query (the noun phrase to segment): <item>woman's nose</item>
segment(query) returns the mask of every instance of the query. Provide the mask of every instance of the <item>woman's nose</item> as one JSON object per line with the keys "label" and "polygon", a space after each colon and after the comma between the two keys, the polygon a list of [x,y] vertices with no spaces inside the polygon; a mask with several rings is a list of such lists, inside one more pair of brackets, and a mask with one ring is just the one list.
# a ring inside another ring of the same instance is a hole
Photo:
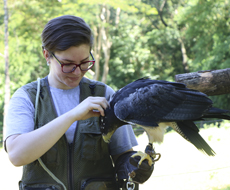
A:
{"label": "woman's nose", "polygon": [[73,71],[74,74],[78,74],[81,73],[81,70],[79,66]]}

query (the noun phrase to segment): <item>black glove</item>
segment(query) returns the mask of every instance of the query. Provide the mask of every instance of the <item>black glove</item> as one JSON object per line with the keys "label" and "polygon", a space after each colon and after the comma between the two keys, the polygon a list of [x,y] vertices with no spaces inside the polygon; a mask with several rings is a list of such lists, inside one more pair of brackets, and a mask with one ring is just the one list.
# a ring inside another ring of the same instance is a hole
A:
{"label": "black glove", "polygon": [[149,165],[147,160],[144,160],[141,165],[140,164],[138,168],[138,163],[140,159],[140,156],[139,156],[132,158],[131,156],[136,153],[138,153],[135,151],[131,151],[121,155],[117,160],[115,164],[115,169],[119,180],[120,179],[128,179],[130,174],[133,180],[133,181],[141,184],[148,180],[152,173],[154,169],[154,165],[150,166]]}

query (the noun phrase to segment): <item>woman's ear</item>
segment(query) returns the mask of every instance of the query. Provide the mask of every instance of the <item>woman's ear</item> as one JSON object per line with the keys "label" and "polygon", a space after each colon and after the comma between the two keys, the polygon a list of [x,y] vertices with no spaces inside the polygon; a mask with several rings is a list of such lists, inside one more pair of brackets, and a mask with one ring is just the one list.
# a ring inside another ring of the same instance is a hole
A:
{"label": "woman's ear", "polygon": [[49,56],[49,52],[45,49],[43,49],[43,54],[47,62],[49,62],[50,57]]}

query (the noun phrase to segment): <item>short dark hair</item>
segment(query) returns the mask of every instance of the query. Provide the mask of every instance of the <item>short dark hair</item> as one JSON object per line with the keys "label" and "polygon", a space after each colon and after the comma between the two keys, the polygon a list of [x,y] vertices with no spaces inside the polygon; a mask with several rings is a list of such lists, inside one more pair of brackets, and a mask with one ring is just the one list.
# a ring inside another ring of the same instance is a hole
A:
{"label": "short dark hair", "polygon": [[91,50],[93,43],[93,37],[92,32],[90,28],[82,18],[70,15],[66,15],[58,17],[57,17],[49,21],[44,28],[44,29],[41,35],[42,41],[42,48],[48,50],[49,52],[62,51],[66,50],[72,46],[78,46],[84,44],[85,44],[89,45]]}

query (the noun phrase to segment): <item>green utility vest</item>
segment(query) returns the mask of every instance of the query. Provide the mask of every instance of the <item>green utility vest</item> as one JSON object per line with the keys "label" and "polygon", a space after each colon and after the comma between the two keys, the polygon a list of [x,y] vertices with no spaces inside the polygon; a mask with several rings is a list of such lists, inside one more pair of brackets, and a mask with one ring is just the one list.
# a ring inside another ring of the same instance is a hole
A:
{"label": "green utility vest", "polygon": [[[48,169],[65,185],[68,190],[88,190],[92,189],[97,190],[97,189],[104,190],[117,190],[117,188],[114,169],[109,152],[108,144],[103,141],[99,126],[99,117],[94,117],[89,119],[79,121],[75,132],[73,144],[68,143],[65,135],[63,135],[59,141],[41,157],[41,159]],[[64,190],[63,186],[58,183],[48,174],[37,160],[23,167],[23,175],[21,181],[19,182],[20,190]],[[41,86],[38,106],[37,109],[37,121],[35,124],[35,130],[43,126],[57,117],[57,113],[53,101],[50,91],[47,77],[42,79],[41,80]],[[83,78],[80,83],[80,102],[89,96],[105,96],[105,85],[102,83],[94,81],[94,83],[86,78]],[[37,86],[37,82],[32,82],[22,87],[29,95],[33,104],[35,105]]]}

